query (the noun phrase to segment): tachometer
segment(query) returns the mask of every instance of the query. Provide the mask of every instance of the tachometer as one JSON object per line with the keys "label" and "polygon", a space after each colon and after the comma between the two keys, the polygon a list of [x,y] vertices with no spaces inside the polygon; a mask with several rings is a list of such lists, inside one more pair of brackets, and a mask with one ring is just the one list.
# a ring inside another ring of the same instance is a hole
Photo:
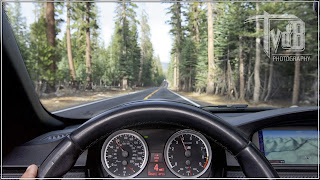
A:
{"label": "tachometer", "polygon": [[201,134],[195,131],[188,129],[182,130],[176,133],[171,136],[166,144],[165,149],[165,160],[169,168],[172,173],[179,177],[186,178],[193,178],[198,177],[204,174],[207,170],[210,164],[212,156],[212,153],[210,145],[207,139]]}
{"label": "tachometer", "polygon": [[107,172],[112,176],[117,178],[130,177],[134,177],[138,175],[145,167],[148,159],[148,150],[147,145],[143,137],[137,133],[133,131],[129,130],[121,130],[114,133],[107,138],[104,143],[101,152],[101,160],[104,167]]}

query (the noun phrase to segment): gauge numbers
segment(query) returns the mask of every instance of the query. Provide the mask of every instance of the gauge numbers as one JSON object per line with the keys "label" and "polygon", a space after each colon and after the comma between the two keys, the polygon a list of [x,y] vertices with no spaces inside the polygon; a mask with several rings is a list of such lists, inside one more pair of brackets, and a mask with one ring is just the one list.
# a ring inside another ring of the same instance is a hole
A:
{"label": "gauge numbers", "polygon": [[147,145],[144,139],[137,133],[133,131],[129,130],[122,130],[114,133],[107,138],[103,145],[101,152],[102,153],[101,157],[102,163],[106,171],[112,176],[117,178],[130,177],[134,177],[138,175],[145,167],[148,159],[148,150]]}
{"label": "gauge numbers", "polygon": [[169,168],[172,173],[179,177],[189,178],[193,178],[198,177],[205,173],[209,166],[211,161],[212,153],[210,145],[207,139],[201,134],[197,132],[192,130],[187,129],[178,132],[172,135],[169,139],[166,145],[165,150],[165,159],[167,164]]}

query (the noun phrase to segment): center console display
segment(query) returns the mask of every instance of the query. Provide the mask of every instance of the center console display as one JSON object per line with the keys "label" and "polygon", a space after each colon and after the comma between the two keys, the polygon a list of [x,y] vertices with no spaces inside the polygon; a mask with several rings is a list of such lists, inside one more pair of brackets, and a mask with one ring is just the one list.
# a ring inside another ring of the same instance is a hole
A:
{"label": "center console display", "polygon": [[263,130],[259,131],[258,130],[259,147],[261,151],[272,164],[306,164],[310,165],[318,163],[318,131],[314,130]]}

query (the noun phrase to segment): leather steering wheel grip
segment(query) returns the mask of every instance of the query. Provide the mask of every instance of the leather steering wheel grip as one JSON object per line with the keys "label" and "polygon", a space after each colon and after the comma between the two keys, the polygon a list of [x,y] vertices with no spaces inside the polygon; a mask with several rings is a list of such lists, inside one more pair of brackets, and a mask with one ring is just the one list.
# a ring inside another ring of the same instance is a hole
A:
{"label": "leather steering wheel grip", "polygon": [[261,152],[236,129],[228,123],[216,116],[199,108],[183,104],[164,101],[139,101],[141,102],[130,103],[107,111],[87,121],[62,140],[46,159],[40,166],[38,172],[38,178],[61,177],[72,168],[76,161],[83,151],[93,145],[98,141],[115,131],[121,129],[142,124],[158,124],[177,125],[188,128],[191,128],[207,135],[214,139],[219,143],[230,151],[237,159],[244,173],[248,177],[256,177],[275,178],[279,177],[277,173]]}

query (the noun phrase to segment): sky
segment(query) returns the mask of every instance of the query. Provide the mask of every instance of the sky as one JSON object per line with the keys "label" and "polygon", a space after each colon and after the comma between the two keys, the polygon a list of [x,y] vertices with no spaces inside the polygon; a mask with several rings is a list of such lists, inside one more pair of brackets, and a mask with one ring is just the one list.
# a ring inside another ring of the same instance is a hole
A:
{"label": "sky", "polygon": [[[137,3],[138,7],[136,10],[137,14],[137,19],[139,20],[141,16],[142,11],[145,10],[149,17],[149,21],[148,21],[151,31],[151,41],[153,45],[154,53],[155,55],[159,55],[161,62],[169,63],[170,59],[170,52],[172,45],[173,41],[171,36],[169,33],[171,26],[165,22],[170,19],[169,15],[166,15],[167,10],[165,9],[170,5],[168,4],[152,2],[146,3]],[[115,11],[116,3],[108,2],[99,2],[97,4],[99,12],[99,17],[98,22],[100,26],[101,30],[101,38],[103,39],[106,46],[110,44],[112,34],[114,30],[114,23]],[[30,2],[21,2],[21,10],[24,17],[26,18],[28,26],[35,21],[34,8],[34,4]],[[62,32],[57,35],[57,38],[61,39],[65,32],[66,27],[65,23],[60,26]],[[62,14],[62,18],[65,19],[66,13],[66,8],[64,8],[64,13]]]}

